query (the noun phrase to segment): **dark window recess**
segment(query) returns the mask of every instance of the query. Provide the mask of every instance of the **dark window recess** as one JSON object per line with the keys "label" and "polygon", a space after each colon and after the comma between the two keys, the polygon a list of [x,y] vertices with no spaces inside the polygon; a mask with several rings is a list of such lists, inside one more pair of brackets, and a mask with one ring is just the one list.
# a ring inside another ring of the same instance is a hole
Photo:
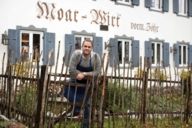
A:
{"label": "dark window recess", "polygon": [[33,34],[33,59],[37,59],[38,55],[40,55],[40,35],[38,34]]}
{"label": "dark window recess", "polygon": [[106,25],[100,25],[100,30],[107,31],[108,31],[108,26]]}

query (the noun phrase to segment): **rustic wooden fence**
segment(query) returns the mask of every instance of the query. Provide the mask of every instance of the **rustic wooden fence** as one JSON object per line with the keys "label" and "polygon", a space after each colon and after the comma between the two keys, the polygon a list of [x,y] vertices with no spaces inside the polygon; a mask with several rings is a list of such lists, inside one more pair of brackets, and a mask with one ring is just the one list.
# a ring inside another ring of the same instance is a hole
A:
{"label": "rustic wooden fence", "polygon": [[[123,67],[111,67],[111,75],[108,74],[106,69],[102,65],[102,72],[98,78],[94,80],[90,79],[90,83],[86,86],[90,87],[89,95],[91,98],[90,107],[92,111],[90,121],[91,127],[100,128],[138,128],[143,127],[150,128],[169,127],[167,128],[178,127],[192,127],[191,120],[191,68],[187,69],[180,79],[169,78],[172,76],[167,76],[167,70],[160,68],[153,69],[148,67],[140,67],[136,70],[131,68]],[[36,62],[27,61],[23,62],[21,61],[14,65],[8,64],[5,73],[0,75],[0,114],[4,115],[10,119],[14,119],[22,123],[31,128],[59,128],[80,127],[83,117],[74,118],[70,118],[65,115],[65,113],[71,106],[78,105],[78,103],[69,103],[63,95],[63,88],[66,86],[80,86],[82,85],[73,84],[68,81],[68,67],[65,67],[64,58],[60,73],[57,72],[57,67],[53,71],[52,67],[47,65],[39,66],[38,61]],[[81,108],[83,108],[83,103],[80,103]]]}

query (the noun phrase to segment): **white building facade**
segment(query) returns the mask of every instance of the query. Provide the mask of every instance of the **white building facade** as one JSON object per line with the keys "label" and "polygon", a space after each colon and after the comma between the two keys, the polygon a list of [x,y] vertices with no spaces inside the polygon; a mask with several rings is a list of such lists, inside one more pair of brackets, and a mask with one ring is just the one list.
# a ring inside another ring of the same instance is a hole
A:
{"label": "white building facade", "polygon": [[[15,1],[7,0],[1,0],[0,11],[1,26],[0,27],[1,38],[0,51],[1,60],[3,60],[3,55],[5,54],[7,59],[9,51],[10,61],[13,64],[17,62],[21,55],[25,54],[26,58],[35,59],[36,56],[34,54],[36,50],[40,52],[40,64],[47,64],[55,66],[58,58],[59,61],[57,70],[60,71],[63,58],[68,53],[72,52],[75,48],[79,48],[84,38],[91,38],[94,42],[94,51],[98,52],[102,56],[109,51],[109,58],[110,66],[115,66],[118,62],[121,67],[126,67],[137,68],[144,64],[144,58],[148,58],[152,68],[160,67],[165,68],[173,68],[177,67],[179,69],[187,68],[192,62],[192,0],[85,0],[81,1],[73,0],[43,0],[33,1],[19,0]],[[48,60],[50,54],[51,52],[54,59]],[[4,40],[7,33],[8,37],[8,43]]]}

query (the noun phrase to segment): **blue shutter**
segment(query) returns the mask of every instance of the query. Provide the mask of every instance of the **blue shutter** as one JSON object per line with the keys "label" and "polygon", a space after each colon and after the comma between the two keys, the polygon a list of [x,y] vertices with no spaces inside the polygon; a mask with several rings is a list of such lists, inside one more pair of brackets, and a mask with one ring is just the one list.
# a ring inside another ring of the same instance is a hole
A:
{"label": "blue shutter", "polygon": [[189,47],[189,48],[188,55],[189,53],[188,58],[188,65],[191,66],[192,66],[192,45],[187,46]]}
{"label": "blue shutter", "polygon": [[174,44],[173,47],[173,54],[175,66],[178,67],[179,65],[179,44],[177,43],[178,44]]}
{"label": "blue shutter", "polygon": [[100,56],[101,57],[102,57],[103,49],[103,38],[101,37],[94,37],[93,41],[94,41],[93,47],[93,51],[99,54]]}
{"label": "blue shutter", "polygon": [[173,0],[173,12],[177,14],[178,14],[179,10],[179,0]]}
{"label": "blue shutter", "polygon": [[145,6],[146,8],[150,8],[152,5],[152,0],[145,0]]}
{"label": "blue shutter", "polygon": [[139,6],[140,2],[140,0],[132,0],[132,5],[136,5]]}
{"label": "blue shutter", "polygon": [[143,61],[149,60],[150,65],[151,64],[152,54],[151,42],[149,41],[145,41],[145,60]]}
{"label": "blue shutter", "polygon": [[164,44],[163,42],[163,65],[164,67],[168,67],[169,65],[169,43],[165,42]]}
{"label": "blue shutter", "polygon": [[43,51],[43,64],[45,65],[49,64],[50,65],[54,65],[55,59],[55,33],[51,33],[45,32],[44,35]]}
{"label": "blue shutter", "polygon": [[188,5],[188,14],[191,18],[192,16],[192,0],[189,0]]}
{"label": "blue shutter", "polygon": [[20,57],[20,31],[18,30],[13,29],[9,29],[8,32],[8,40],[9,38],[8,45],[8,56],[10,64],[15,64],[17,62]]}
{"label": "blue shutter", "polygon": [[163,0],[163,10],[164,12],[168,12],[169,10],[169,0]]}
{"label": "blue shutter", "polygon": [[109,56],[110,66],[116,66],[118,63],[119,62],[118,51],[117,39],[114,38],[110,38],[109,47]]}
{"label": "blue shutter", "polygon": [[139,42],[138,40],[133,40],[132,43],[132,59],[131,57],[132,63],[132,67],[139,67],[139,61],[140,55]]}
{"label": "blue shutter", "polygon": [[65,34],[65,64],[68,65],[69,63],[70,57],[72,53],[75,49],[75,45],[74,36],[73,34]]}

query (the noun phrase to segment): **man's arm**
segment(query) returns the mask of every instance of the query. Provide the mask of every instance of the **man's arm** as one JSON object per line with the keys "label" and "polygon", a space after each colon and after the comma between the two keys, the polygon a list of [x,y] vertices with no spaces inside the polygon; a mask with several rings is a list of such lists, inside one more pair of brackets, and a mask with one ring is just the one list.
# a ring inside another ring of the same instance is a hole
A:
{"label": "man's arm", "polygon": [[79,61],[79,55],[80,55],[78,51],[74,51],[70,59],[69,66],[69,73],[72,78],[76,78],[77,74],[81,72],[76,69],[77,64]]}
{"label": "man's arm", "polygon": [[93,63],[92,61],[93,65],[93,71],[89,72],[85,72],[83,73],[85,77],[86,76],[95,76],[99,75],[99,74],[101,71],[101,60],[99,55],[95,53],[93,57]]}

